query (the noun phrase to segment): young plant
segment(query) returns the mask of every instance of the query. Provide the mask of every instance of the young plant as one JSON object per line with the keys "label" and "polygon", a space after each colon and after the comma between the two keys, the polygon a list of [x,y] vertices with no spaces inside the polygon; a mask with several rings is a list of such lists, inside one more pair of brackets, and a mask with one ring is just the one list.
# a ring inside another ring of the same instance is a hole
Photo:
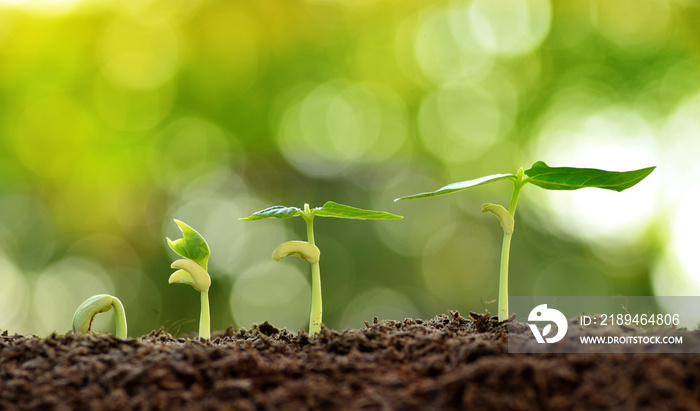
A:
{"label": "young plant", "polygon": [[183,234],[183,238],[173,241],[166,237],[166,239],[171,249],[184,258],[176,260],[171,264],[171,268],[178,269],[169,277],[169,284],[173,284],[177,283],[190,285],[200,293],[201,309],[200,313],[199,332],[200,338],[210,339],[210,313],[208,293],[211,283],[211,279],[207,271],[207,266],[210,253],[209,247],[205,239],[196,231],[183,222],[178,220],[174,220]]}
{"label": "young plant", "polygon": [[113,296],[106,294],[99,294],[89,298],[79,306],[74,315],[73,320],[73,333],[90,334],[92,323],[96,314],[108,311],[110,308],[114,308],[114,312],[116,327],[116,337],[123,339],[127,338],[127,325],[125,311],[123,305],[119,299]]}
{"label": "young plant", "polygon": [[320,251],[315,244],[313,228],[313,217],[329,217],[365,220],[379,220],[400,219],[404,217],[385,212],[361,209],[328,201],[321,207],[311,208],[306,203],[303,209],[295,207],[275,206],[256,212],[247,217],[238,219],[245,221],[259,220],[269,218],[279,218],[283,219],[300,216],[305,220],[307,231],[307,241],[290,241],[282,244],[272,253],[272,258],[278,261],[290,255],[299,256],[305,259],[311,266],[312,287],[311,300],[311,308],[309,326],[309,335],[315,335],[319,333],[322,320],[321,280],[319,263]]}
{"label": "young plant", "polygon": [[508,271],[510,244],[514,228],[514,217],[520,193],[523,187],[528,183],[550,190],[573,190],[589,187],[603,188],[620,192],[635,185],[652,172],[656,167],[652,167],[626,172],[614,172],[596,169],[564,167],[550,167],[542,161],[538,161],[529,169],[525,171],[521,168],[516,174],[498,174],[482,177],[477,179],[453,183],[436,190],[398,198],[393,201],[432,197],[448,194],[500,180],[509,180],[514,184],[509,207],[507,211],[502,205],[487,203],[482,206],[482,212],[490,212],[498,218],[504,233],[502,247],[499,286],[499,298],[498,317],[501,322],[508,318]]}

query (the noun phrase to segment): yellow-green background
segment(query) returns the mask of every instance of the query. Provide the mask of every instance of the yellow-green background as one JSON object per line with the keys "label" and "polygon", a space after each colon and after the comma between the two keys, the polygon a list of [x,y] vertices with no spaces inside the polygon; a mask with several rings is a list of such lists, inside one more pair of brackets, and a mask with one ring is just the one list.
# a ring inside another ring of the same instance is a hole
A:
{"label": "yellow-green background", "polygon": [[[91,294],[112,293],[124,301],[132,337],[164,325],[172,332],[195,332],[200,300],[190,287],[167,284],[173,254],[164,239],[180,237],[172,218],[182,219],[202,233],[210,245],[212,328],[220,331],[236,320],[241,327],[265,320],[294,331],[307,325],[309,305],[308,267],[302,260],[275,262],[268,256],[280,242],[306,236],[301,219],[242,222],[236,219],[271,205],[318,206],[328,200],[405,215],[405,220],[376,222],[316,219],[316,239],[321,250],[325,324],[332,328],[360,327],[375,315],[381,318],[430,317],[450,309],[495,312],[501,232],[496,219],[479,211],[483,202],[508,203],[511,186],[504,181],[446,197],[395,203],[394,198],[485,175],[512,172],[542,159],[552,166],[574,166],[624,170],[656,165],[658,169],[638,186],[622,193],[591,189],[553,193],[528,185],[521,198],[511,252],[511,295],[694,295],[700,291],[697,241],[700,164],[700,2],[693,0],[490,1],[290,0],[228,1],[218,0],[0,0],[0,329],[41,335],[68,331],[74,309]],[[96,328],[110,331],[109,315],[102,315]]]}

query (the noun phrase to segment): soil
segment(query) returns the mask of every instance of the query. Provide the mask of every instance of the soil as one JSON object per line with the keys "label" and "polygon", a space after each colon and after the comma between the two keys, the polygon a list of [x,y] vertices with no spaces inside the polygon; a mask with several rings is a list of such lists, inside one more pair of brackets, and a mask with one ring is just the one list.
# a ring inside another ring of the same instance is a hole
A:
{"label": "soil", "polygon": [[[121,340],[109,335],[54,335],[44,338],[2,334],[0,341],[0,409],[61,410],[191,409],[280,410],[571,410],[613,409],[618,410],[700,410],[700,354],[508,354],[508,325],[486,315],[472,314],[467,318],[452,312],[429,320],[375,321],[364,329],[338,332],[324,328],[317,338],[302,332],[294,334],[263,322],[249,330],[227,330],[208,341],[191,338],[174,338],[162,329],[138,339]],[[526,326],[512,328],[511,333],[525,332]]]}

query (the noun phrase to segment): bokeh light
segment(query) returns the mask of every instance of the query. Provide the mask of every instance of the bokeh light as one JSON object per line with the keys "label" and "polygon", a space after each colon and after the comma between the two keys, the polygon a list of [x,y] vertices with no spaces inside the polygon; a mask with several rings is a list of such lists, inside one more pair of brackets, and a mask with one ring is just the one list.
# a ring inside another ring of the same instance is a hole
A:
{"label": "bokeh light", "polygon": [[268,321],[277,326],[286,328],[292,331],[307,327],[310,303],[310,286],[308,278],[310,275],[287,263],[279,263],[272,261],[266,261],[249,268],[239,275],[234,285],[230,298],[230,307],[238,323],[242,326],[246,327]]}
{"label": "bokeh light", "polygon": [[155,88],[161,86],[172,78],[178,66],[178,40],[176,35],[168,24],[163,22],[155,23],[151,21],[137,21],[124,19],[114,21],[109,25],[105,29],[100,42],[99,56],[103,75],[112,82],[125,88],[138,90]]}
{"label": "bokeh light", "polygon": [[[560,115],[552,114],[548,123],[534,142],[531,152],[543,159],[551,159],[548,164],[553,167],[560,166],[585,167],[617,171],[634,170],[658,164],[657,148],[653,138],[654,127],[637,114],[623,108],[612,107],[586,115],[579,113],[573,118],[566,113]],[[574,193],[538,190],[537,198],[544,203],[545,209],[540,208],[543,221],[549,218],[557,220],[556,226],[570,235],[593,239],[606,239],[614,242],[635,241],[646,231],[658,207],[657,200],[659,196],[659,174],[665,174],[663,169],[646,179],[644,189],[633,188],[621,195],[614,192],[594,189],[583,189]]]}
{"label": "bokeh light", "polygon": [[5,7],[14,7],[42,15],[53,15],[69,13],[77,8],[84,3],[88,2],[88,0],[3,0],[0,4],[0,8]]}
{"label": "bokeh light", "polygon": [[94,135],[97,131],[94,120],[81,103],[67,96],[52,96],[31,102],[25,106],[17,118],[15,127],[12,131],[14,147],[17,158],[25,167],[42,176],[57,179],[69,177],[79,169],[84,158],[90,154],[94,146]]}
{"label": "bokeh light", "polygon": [[465,162],[483,155],[499,138],[503,131],[502,126],[507,120],[502,119],[503,114],[498,104],[488,92],[471,86],[467,84],[449,83],[433,93],[428,95],[422,105],[418,118],[421,138],[427,151],[448,162]]}
{"label": "bokeh light", "polygon": [[[196,332],[196,298],[187,287],[167,285],[173,254],[164,239],[181,235],[172,219],[181,219],[201,232],[210,243],[212,326],[222,330],[234,322],[246,327],[265,320],[294,331],[307,325],[309,273],[304,261],[271,262],[270,253],[283,241],[306,238],[302,220],[246,222],[237,219],[272,205],[321,205],[327,200],[402,214],[404,220],[387,222],[324,221],[315,226],[323,257],[324,321],[330,328],[359,327],[373,318],[431,317],[447,310],[495,311],[501,231],[493,218],[480,212],[482,202],[508,203],[511,187],[504,181],[447,197],[392,203],[394,198],[490,174],[514,172],[541,159],[551,165],[627,170],[657,165],[657,169],[637,186],[620,193],[591,189],[555,193],[529,185],[521,196],[511,254],[512,294],[699,295],[700,269],[695,257],[700,143],[700,37],[694,1],[635,1],[457,0],[423,2],[320,0],[237,2],[218,0],[0,0],[0,328],[23,333],[66,332],[76,307],[93,293],[115,293],[125,304],[133,337],[163,325],[175,334]],[[97,318],[99,330],[112,330],[110,314]]]}
{"label": "bokeh light", "polygon": [[[93,262],[80,259],[72,258],[60,261],[49,267],[37,277],[34,293],[34,318],[36,319],[34,333],[44,335],[53,332],[63,333],[71,330],[73,313],[88,297],[99,294],[115,294],[114,287],[106,271]],[[100,316],[95,319],[93,326],[96,331],[104,331],[104,323],[110,316]]]}
{"label": "bokeh light", "polygon": [[[425,254],[422,259],[422,267],[423,281],[427,290],[446,303],[458,304],[455,309],[464,309],[471,305],[478,303],[482,298],[489,300],[497,298],[498,268],[497,263],[500,255],[499,238],[486,229],[478,227],[470,227],[465,224],[456,224],[450,231],[446,227],[440,232],[436,232],[426,245]],[[444,266],[454,267],[452,271],[445,271]]]}
{"label": "bokeh light", "polygon": [[444,7],[429,8],[419,21],[420,26],[416,28],[411,40],[415,42],[415,58],[424,75],[436,83],[464,78],[474,78],[487,73],[489,69],[493,67],[493,63],[485,51],[479,46],[469,18],[469,2],[453,2]]}
{"label": "bokeh light", "polygon": [[0,290],[0,308],[3,313],[1,321],[0,328],[5,329],[12,329],[19,333],[24,333],[33,332],[32,328],[26,322],[28,313],[29,297],[29,288],[27,282],[19,270],[15,267],[4,256],[0,256],[0,269],[2,273],[2,280],[3,286]]}
{"label": "bokeh light", "polygon": [[287,160],[301,172],[313,176],[333,176],[344,173],[363,164],[372,164],[388,160],[406,143],[406,118],[401,101],[388,89],[367,84],[359,84],[342,81],[333,81],[315,87],[304,93],[288,107],[282,118],[278,138],[279,145]]}
{"label": "bokeh light", "polygon": [[542,43],[549,31],[551,15],[549,0],[520,0],[507,3],[492,2],[487,0],[475,0],[470,4],[469,15],[475,37],[482,48],[488,53],[500,55],[512,55],[523,54],[534,50]]}
{"label": "bokeh light", "polygon": [[171,87],[165,86],[158,88],[151,88],[143,90],[135,90],[118,87],[101,76],[95,78],[94,91],[94,102],[95,108],[101,119],[106,123],[118,130],[133,132],[150,130],[157,126],[169,114],[172,107],[174,92]]}

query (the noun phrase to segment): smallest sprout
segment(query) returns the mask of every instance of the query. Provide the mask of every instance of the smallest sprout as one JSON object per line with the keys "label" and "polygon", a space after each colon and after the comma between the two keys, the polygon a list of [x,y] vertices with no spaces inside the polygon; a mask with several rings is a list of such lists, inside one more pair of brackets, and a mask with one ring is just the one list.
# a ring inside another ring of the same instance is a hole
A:
{"label": "smallest sprout", "polygon": [[73,330],[75,333],[86,334],[90,333],[92,323],[96,314],[109,311],[110,308],[114,308],[116,328],[116,337],[123,339],[127,338],[127,325],[125,311],[123,305],[119,299],[113,296],[106,294],[99,294],[89,298],[79,306],[74,315],[73,320]]}

